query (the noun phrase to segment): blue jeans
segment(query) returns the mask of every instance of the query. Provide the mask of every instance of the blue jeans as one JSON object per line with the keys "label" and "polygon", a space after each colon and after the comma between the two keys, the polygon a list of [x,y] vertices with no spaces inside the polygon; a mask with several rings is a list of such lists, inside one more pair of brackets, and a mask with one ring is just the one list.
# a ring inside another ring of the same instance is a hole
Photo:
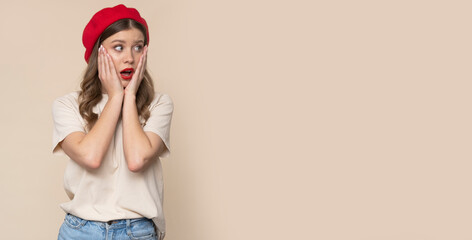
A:
{"label": "blue jeans", "polygon": [[158,240],[154,226],[154,224],[151,219],[144,218],[116,220],[112,222],[103,222],[86,220],[78,217],[71,214],[67,213],[59,231],[58,240],[126,240]]}

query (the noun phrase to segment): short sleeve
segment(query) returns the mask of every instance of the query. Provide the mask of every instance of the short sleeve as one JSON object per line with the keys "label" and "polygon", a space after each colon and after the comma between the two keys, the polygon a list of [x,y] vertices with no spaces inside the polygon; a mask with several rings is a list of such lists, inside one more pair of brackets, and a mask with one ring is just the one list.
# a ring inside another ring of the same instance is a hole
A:
{"label": "short sleeve", "polygon": [[143,129],[146,132],[152,132],[160,136],[166,147],[166,150],[158,157],[168,157],[170,154],[170,131],[171,123],[173,112],[173,101],[168,95],[164,94],[159,94],[156,98],[150,105],[150,116],[147,121]]}
{"label": "short sleeve", "polygon": [[77,99],[72,96],[74,95],[67,95],[62,97],[58,98],[53,102],[52,109],[53,125],[54,123],[53,131],[53,135],[52,150],[54,154],[65,154],[59,144],[61,142],[72,132],[86,132],[85,127],[82,120],[79,112],[78,107]]}

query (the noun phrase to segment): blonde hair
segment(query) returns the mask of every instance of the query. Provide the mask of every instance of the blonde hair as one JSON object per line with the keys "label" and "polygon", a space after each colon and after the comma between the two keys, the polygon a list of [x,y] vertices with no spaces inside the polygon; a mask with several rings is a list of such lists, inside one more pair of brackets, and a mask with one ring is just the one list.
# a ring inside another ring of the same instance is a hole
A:
{"label": "blonde hair", "polygon": [[[82,117],[87,123],[86,127],[88,131],[92,129],[98,118],[97,114],[93,112],[93,108],[102,100],[102,86],[98,74],[98,64],[97,60],[98,54],[98,48],[105,39],[118,32],[124,30],[135,28],[141,31],[145,39],[143,44],[147,45],[146,30],[144,26],[137,22],[131,19],[121,19],[110,25],[101,35],[94,46],[86,69],[81,84],[81,89],[78,100],[79,104],[79,111]],[[144,124],[150,116],[149,106],[154,98],[154,87],[152,79],[146,68],[142,81],[136,93],[136,104],[139,118],[143,120]]]}

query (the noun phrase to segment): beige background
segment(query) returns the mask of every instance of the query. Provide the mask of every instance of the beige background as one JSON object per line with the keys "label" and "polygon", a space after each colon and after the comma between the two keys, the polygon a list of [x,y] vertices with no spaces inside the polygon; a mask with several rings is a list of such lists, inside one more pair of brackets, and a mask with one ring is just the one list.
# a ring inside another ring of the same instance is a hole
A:
{"label": "beige background", "polygon": [[[127,5],[136,7],[148,21],[151,35],[149,65],[159,91],[169,94],[174,100],[175,108],[171,134],[172,156],[163,160],[165,176],[165,208],[168,225],[167,240],[304,239],[339,240],[415,240],[472,239],[472,154],[471,93],[472,39],[470,1],[365,1],[173,0],[123,1]],[[51,156],[52,123],[51,104],[54,99],[78,88],[84,66],[81,32],[94,12],[119,1],[2,1],[0,9],[1,119],[0,130],[0,228],[3,239],[55,239],[65,214],[58,205],[68,199],[61,185],[67,158]]]}

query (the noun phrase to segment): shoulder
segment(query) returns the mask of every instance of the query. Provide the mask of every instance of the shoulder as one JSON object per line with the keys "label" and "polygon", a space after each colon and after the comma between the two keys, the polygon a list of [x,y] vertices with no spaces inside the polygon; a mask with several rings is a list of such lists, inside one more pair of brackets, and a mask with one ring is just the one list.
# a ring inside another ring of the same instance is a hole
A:
{"label": "shoulder", "polygon": [[78,108],[78,98],[79,92],[77,91],[75,91],[59,97],[54,100],[53,103],[53,110],[64,107],[74,108]]}
{"label": "shoulder", "polygon": [[54,103],[62,102],[63,103],[68,103],[66,102],[73,103],[77,103],[78,105],[78,99],[79,93],[78,91],[74,91],[74,92],[69,93],[65,95],[59,97],[54,100]]}
{"label": "shoulder", "polygon": [[173,109],[173,101],[171,97],[167,94],[158,92],[155,92],[155,95],[153,100],[149,106],[151,110],[154,108],[161,106],[165,106],[169,107]]}

